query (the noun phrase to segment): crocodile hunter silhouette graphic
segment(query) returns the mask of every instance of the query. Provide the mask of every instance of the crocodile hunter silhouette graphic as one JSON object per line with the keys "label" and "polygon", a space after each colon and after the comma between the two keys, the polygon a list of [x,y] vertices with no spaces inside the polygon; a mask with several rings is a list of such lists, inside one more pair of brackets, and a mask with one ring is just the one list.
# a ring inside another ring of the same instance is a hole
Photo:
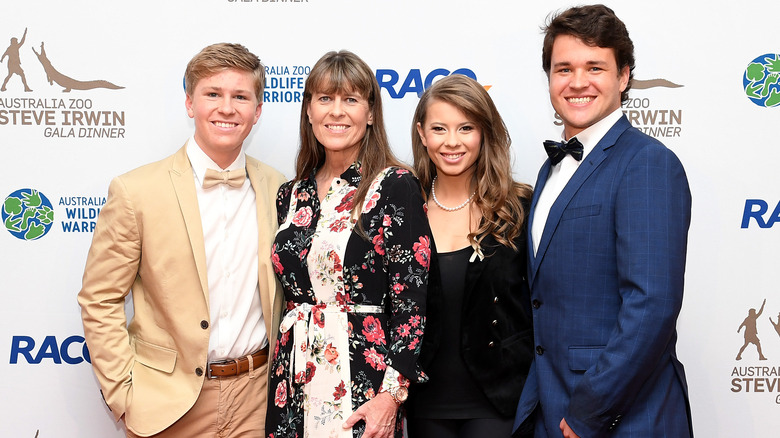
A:
{"label": "crocodile hunter silhouette graphic", "polygon": [[[69,92],[73,90],[90,90],[100,88],[115,90],[125,88],[104,80],[92,80],[86,81],[75,79],[64,74],[57,70],[52,64],[48,57],[45,49],[44,42],[40,43],[40,51],[36,51],[34,47],[31,49],[38,59],[46,75],[46,79],[50,85],[56,84],[62,88],[62,92]],[[24,43],[27,36],[27,30],[26,28],[20,42],[17,38],[12,38],[9,46],[1,57],[4,59],[8,56],[8,74],[4,81],[0,91],[6,91],[6,85],[14,74],[20,76],[26,92],[33,91],[28,87],[24,71],[21,69],[21,62],[19,50]]]}

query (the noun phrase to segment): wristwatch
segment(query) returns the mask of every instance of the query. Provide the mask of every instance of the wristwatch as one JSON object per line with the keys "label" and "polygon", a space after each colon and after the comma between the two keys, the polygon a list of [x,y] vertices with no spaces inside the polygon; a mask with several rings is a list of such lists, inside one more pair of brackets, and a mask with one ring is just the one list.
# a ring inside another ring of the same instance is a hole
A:
{"label": "wristwatch", "polygon": [[396,403],[400,405],[406,401],[408,397],[408,388],[400,385],[396,387],[388,391],[388,392]]}

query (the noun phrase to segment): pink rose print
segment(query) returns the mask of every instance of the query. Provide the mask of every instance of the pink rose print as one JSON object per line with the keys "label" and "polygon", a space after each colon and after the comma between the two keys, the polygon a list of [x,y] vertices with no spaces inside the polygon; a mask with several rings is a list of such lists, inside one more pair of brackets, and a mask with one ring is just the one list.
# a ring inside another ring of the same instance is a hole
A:
{"label": "pink rose print", "polygon": [[298,210],[297,210],[293,218],[292,223],[297,226],[303,228],[307,227],[311,224],[313,213],[311,207],[307,206]]}
{"label": "pink rose print", "polygon": [[353,201],[356,190],[352,190],[346,195],[344,197],[336,208],[336,211],[339,212],[350,211],[355,203]]}
{"label": "pink rose print", "polygon": [[413,249],[415,252],[415,257],[418,262],[425,268],[429,268],[431,250],[430,247],[430,240],[428,236],[421,236],[415,244],[414,242]]}
{"label": "pink rose print", "polygon": [[342,397],[346,395],[346,391],[344,382],[342,380],[340,383],[335,389],[334,394],[333,392],[334,400],[336,401],[340,400]]}
{"label": "pink rose print", "polygon": [[274,402],[276,406],[282,408],[286,405],[287,399],[287,394],[286,381],[281,381],[277,386],[275,393],[275,400]]}
{"label": "pink rose print", "polygon": [[373,209],[377,204],[377,202],[380,198],[380,193],[376,192],[369,198],[371,199],[366,200],[366,203],[363,209],[363,212],[367,212]]}
{"label": "pink rose print", "polygon": [[385,336],[380,320],[372,316],[367,316],[363,323],[363,328],[362,333],[366,338],[368,342],[376,344],[383,345],[386,343]]}
{"label": "pink rose print", "polygon": [[403,292],[406,287],[404,284],[397,283],[393,285],[392,288],[395,294],[399,294]]}
{"label": "pink rose print", "polygon": [[316,325],[320,327],[320,328],[324,328],[324,315],[321,308],[316,306],[312,308],[312,318]]}
{"label": "pink rose print", "polygon": [[382,223],[383,227],[387,227],[391,225],[392,221],[391,217],[389,215],[385,215],[384,214]]}
{"label": "pink rose print", "polygon": [[368,350],[365,350],[363,353],[367,363],[373,368],[379,371],[386,369],[386,365],[384,362],[384,356],[376,351],[373,347]]}
{"label": "pink rose print", "polygon": [[[336,348],[330,342],[325,348],[324,352],[324,356],[327,361],[332,365],[336,365],[339,354]],[[342,384],[343,386],[343,381]]]}
{"label": "pink rose print", "polygon": [[371,240],[374,245],[374,249],[378,255],[385,255],[384,244],[383,228],[380,227],[377,231],[378,234]]}
{"label": "pink rose print", "polygon": [[275,244],[273,249],[272,256],[272,261],[274,272],[278,275],[284,274],[283,273],[283,269],[284,271],[282,264],[280,263],[280,259],[278,253],[276,253],[276,246]]}

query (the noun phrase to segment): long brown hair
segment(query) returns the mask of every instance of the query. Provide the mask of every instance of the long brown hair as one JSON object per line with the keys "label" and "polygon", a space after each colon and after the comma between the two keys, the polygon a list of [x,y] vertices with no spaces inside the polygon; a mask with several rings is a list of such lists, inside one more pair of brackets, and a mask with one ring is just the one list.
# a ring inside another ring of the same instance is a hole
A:
{"label": "long brown hair", "polygon": [[325,159],[325,149],[315,136],[307,114],[307,110],[315,93],[358,93],[367,100],[373,123],[368,125],[358,153],[357,160],[360,164],[361,180],[354,198],[353,215],[362,205],[372,180],[381,170],[389,166],[406,167],[394,156],[388,141],[384,123],[380,90],[374,73],[364,61],[352,52],[343,50],[328,52],[317,61],[306,80],[300,118],[300,148],[297,156],[295,180],[301,180],[309,177],[312,171],[322,165]]}
{"label": "long brown hair", "polygon": [[428,108],[434,100],[448,103],[462,111],[469,119],[480,127],[482,134],[479,156],[476,161],[473,181],[476,191],[472,203],[481,210],[482,218],[477,228],[469,233],[468,238],[471,243],[479,247],[485,236],[491,235],[502,245],[516,249],[513,240],[523,232],[525,212],[522,200],[530,200],[532,193],[531,186],[514,181],[512,177],[510,148],[511,140],[507,129],[496,107],[486,90],[477,81],[462,75],[453,75],[438,81],[425,91],[418,104],[412,123],[412,144],[415,171],[425,191],[429,193],[433,179],[436,175],[436,167],[430,159],[417,130],[417,124],[424,125]]}

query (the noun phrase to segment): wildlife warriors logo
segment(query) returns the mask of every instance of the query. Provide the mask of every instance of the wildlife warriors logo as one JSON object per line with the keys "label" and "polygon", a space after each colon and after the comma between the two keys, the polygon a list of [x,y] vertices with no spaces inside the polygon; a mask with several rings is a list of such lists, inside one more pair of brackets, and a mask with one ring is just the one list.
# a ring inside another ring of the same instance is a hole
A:
{"label": "wildlife warriors logo", "polygon": [[[65,75],[54,68],[45,51],[44,42],[41,42],[39,52],[32,48],[32,52],[36,55],[46,75],[47,82],[52,86],[56,84],[62,88],[62,92],[69,92],[72,90],[89,90],[98,88],[113,89],[120,89],[125,88],[116,85],[104,80],[96,80],[84,81],[75,79]],[[15,37],[10,38],[10,43],[0,59],[0,62],[7,60],[7,75],[3,81],[0,91],[5,92],[10,81],[14,76],[18,76],[22,83],[25,92],[29,92],[33,91],[28,85],[27,78],[21,62],[20,54],[20,50],[25,43],[27,36],[27,29],[25,29],[20,41]]]}
{"label": "wildlife warriors logo", "polygon": [[54,213],[51,202],[41,193],[35,189],[25,188],[11,193],[4,201],[1,213],[5,228],[14,236],[22,240],[36,240],[48,233],[54,220]]}
{"label": "wildlife warriors logo", "polygon": [[763,107],[772,107],[780,105],[780,55],[776,54],[766,54],[756,58],[748,65],[743,76],[743,85],[745,93],[750,100],[757,105]]}

